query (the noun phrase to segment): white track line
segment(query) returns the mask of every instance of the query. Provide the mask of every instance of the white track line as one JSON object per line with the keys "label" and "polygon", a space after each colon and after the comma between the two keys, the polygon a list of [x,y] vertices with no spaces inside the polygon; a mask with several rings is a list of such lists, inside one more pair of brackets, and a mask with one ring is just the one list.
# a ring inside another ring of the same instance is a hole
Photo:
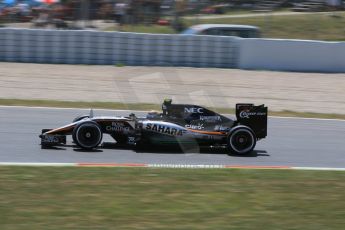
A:
{"label": "white track line", "polygon": [[337,168],[321,167],[291,167],[291,169],[300,170],[311,170],[326,171],[345,171],[345,168]]}
{"label": "white track line", "polygon": [[326,121],[340,121],[344,122],[345,120],[343,119],[338,119],[322,118],[316,118],[300,117],[292,117],[276,116],[267,116],[270,118],[286,119],[292,119],[307,120],[311,120]]}
{"label": "white track line", "polygon": [[42,167],[124,167],[147,168],[160,168],[183,169],[276,169],[283,170],[281,169],[290,170],[304,170],[327,171],[345,171],[345,168],[318,167],[300,167],[278,166],[262,166],[248,165],[250,166],[242,165],[206,165],[200,164],[202,165],[182,164],[155,164],[133,163],[53,163],[31,162],[25,162],[27,163],[19,162],[0,162],[0,166],[19,166]]}

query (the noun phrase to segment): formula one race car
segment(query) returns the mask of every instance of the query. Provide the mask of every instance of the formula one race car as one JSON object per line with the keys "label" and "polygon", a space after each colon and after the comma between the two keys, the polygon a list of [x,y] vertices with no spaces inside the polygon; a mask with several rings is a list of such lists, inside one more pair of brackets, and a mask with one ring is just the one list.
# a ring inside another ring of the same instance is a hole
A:
{"label": "formula one race car", "polygon": [[91,109],[90,115],[80,116],[74,119],[73,122],[65,126],[53,129],[43,129],[40,136],[42,148],[47,148],[64,145],[66,144],[66,136],[71,134],[74,143],[79,147],[83,149],[90,150],[98,147],[101,145],[103,134],[108,134],[115,140],[114,144],[131,147],[150,146],[187,146],[190,144],[196,144],[201,147],[207,147],[218,146],[227,149],[229,153],[240,154],[246,154],[251,152],[254,148],[257,140],[267,137],[267,109],[264,105],[256,106],[252,104],[236,104],[236,121],[197,105],[183,104],[172,104],[172,100],[164,100],[162,107],[162,113],[154,112],[148,113],[146,117],[138,117],[131,113],[128,117],[94,117]]}

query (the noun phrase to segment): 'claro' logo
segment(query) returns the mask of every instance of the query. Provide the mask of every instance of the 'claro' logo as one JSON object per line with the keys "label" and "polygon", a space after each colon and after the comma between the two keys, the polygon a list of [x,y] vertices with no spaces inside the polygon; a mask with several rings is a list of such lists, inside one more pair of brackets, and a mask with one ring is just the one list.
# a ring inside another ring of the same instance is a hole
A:
{"label": "'claro' logo", "polygon": [[239,115],[241,119],[242,118],[249,118],[251,116],[264,116],[267,114],[263,112],[255,112],[241,111]]}
{"label": "'claro' logo", "polygon": [[148,123],[147,122],[145,129],[148,130],[156,132],[173,136],[182,136],[185,132],[185,130],[175,128],[163,125]]}

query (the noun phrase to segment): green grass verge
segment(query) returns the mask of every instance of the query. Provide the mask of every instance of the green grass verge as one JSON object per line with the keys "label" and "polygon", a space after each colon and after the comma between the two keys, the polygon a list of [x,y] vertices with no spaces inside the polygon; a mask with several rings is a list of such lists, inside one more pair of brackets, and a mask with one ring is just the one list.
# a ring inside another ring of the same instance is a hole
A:
{"label": "green grass verge", "polygon": [[[105,109],[144,110],[161,110],[161,105],[146,103],[128,103],[126,104],[118,102],[92,102],[70,101],[65,101],[43,100],[35,100],[13,99],[0,99],[0,105],[11,106],[38,106],[47,107],[70,108],[84,108]],[[269,116],[283,116],[294,117],[315,118],[338,119],[345,119],[345,114],[333,114],[321,113],[301,112],[287,111],[289,110],[279,111],[269,111]],[[233,114],[236,112],[233,108],[210,108],[220,113]]]}
{"label": "green grass verge", "polygon": [[153,104],[145,103],[128,103],[126,104],[118,102],[94,102],[72,101],[65,101],[43,100],[35,100],[15,99],[0,99],[0,105],[11,106],[27,106],[31,107],[36,106],[48,107],[67,108],[85,108],[106,109],[110,109],[141,110],[145,110],[160,109],[162,106]]}
{"label": "green grass verge", "polygon": [[[250,17],[242,18],[230,18],[208,19],[195,18],[187,19],[183,19],[184,24],[188,27],[194,24],[217,23],[226,24],[241,24],[259,26],[262,30],[262,36],[269,38],[300,39],[322,40],[331,41],[345,41],[345,30],[343,25],[345,24],[345,12],[336,12],[326,14],[314,13],[299,15],[280,16],[267,14],[267,16]],[[162,33],[166,34],[177,33],[171,27],[167,26],[149,25],[151,26],[139,25],[127,25],[122,27],[121,31],[132,32],[157,33]],[[113,26],[106,29],[108,31],[113,31],[119,29]],[[232,14],[235,15],[239,13],[235,12]]]}
{"label": "green grass verge", "polygon": [[145,33],[164,34],[172,34],[176,33],[175,30],[171,27],[167,26],[153,25],[143,25],[137,24],[139,25],[125,25],[120,28],[116,26],[111,26],[105,29],[105,31],[115,31],[128,32]]}
{"label": "green grass verge", "polygon": [[[188,13],[182,16],[185,17],[193,17],[193,18],[201,16],[220,16],[237,15],[257,14],[259,13],[251,10],[245,9],[230,9],[232,10],[227,10],[222,14],[198,14],[200,15],[193,13]],[[290,10],[285,8],[281,8],[274,11],[275,12],[291,12]],[[171,17],[165,17],[168,18],[173,18]]]}
{"label": "green grass verge", "polygon": [[[333,14],[310,14],[287,16],[269,16],[259,17],[237,18],[209,19],[201,19],[197,22],[201,24],[206,23],[213,23],[236,24],[242,24],[258,26],[262,29],[262,37],[275,38],[298,39],[327,40],[338,40],[345,41],[345,30],[343,26],[345,23],[345,12],[337,12]],[[190,25],[195,22],[192,20],[185,20],[186,24]]]}
{"label": "green grass verge", "polygon": [[343,229],[345,222],[345,172],[339,172],[271,170],[189,169],[110,168],[11,167],[0,167],[0,228],[4,230],[27,229],[25,230],[50,229],[213,229],[281,229],[301,229],[305,230],[326,229]]}

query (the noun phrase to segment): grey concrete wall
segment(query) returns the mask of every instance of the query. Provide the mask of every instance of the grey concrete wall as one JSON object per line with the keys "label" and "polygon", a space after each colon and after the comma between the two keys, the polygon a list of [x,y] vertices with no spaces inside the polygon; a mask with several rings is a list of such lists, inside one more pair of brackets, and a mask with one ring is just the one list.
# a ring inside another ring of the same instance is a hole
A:
{"label": "grey concrete wall", "polygon": [[118,64],[129,65],[183,66],[196,67],[212,67],[233,68],[237,67],[238,55],[238,45],[239,39],[228,37],[176,35],[147,34],[114,32],[82,31],[46,30],[15,29],[5,28],[0,30],[0,61],[14,62],[45,63],[84,64],[93,64],[114,65]]}
{"label": "grey concrete wall", "polygon": [[264,70],[287,71],[314,72],[345,72],[345,42],[329,42],[317,41],[295,40],[269,39],[242,39],[240,45],[239,68],[244,69]]}
{"label": "grey concrete wall", "polygon": [[232,37],[210,36],[173,35],[88,31],[40,30],[4,28],[0,30],[0,61],[13,62],[68,64],[95,64],[106,65],[165,66],[210,67],[252,69],[286,71],[319,72],[345,72],[345,42],[331,42],[296,40],[270,39],[244,39]]}

